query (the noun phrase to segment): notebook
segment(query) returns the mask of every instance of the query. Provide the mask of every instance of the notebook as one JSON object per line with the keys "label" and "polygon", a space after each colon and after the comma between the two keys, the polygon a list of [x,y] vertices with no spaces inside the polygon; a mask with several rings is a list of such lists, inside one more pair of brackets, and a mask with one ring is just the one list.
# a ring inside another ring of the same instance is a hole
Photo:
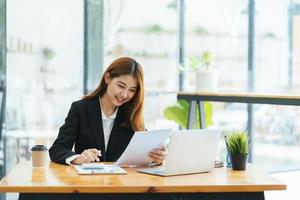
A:
{"label": "notebook", "polygon": [[186,174],[199,173],[204,172],[208,172],[214,169],[215,161],[217,154],[220,135],[220,130],[212,129],[201,129],[197,130],[182,130],[173,132],[170,137],[170,141],[168,147],[168,154],[165,161],[165,165],[161,167],[145,168],[138,168],[137,171],[139,172],[162,176],[168,176]]}
{"label": "notebook", "polygon": [[116,165],[112,165],[100,163],[86,163],[88,164],[78,165],[73,165],[77,173],[81,175],[96,174],[127,174],[125,170],[120,167]]}

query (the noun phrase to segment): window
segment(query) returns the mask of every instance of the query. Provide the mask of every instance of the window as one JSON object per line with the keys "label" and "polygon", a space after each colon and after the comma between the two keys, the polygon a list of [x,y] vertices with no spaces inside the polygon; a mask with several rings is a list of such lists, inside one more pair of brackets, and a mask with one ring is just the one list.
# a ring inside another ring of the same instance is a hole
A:
{"label": "window", "polygon": [[177,16],[176,5],[173,4],[173,1],[165,0],[144,1],[136,0],[128,0],[126,1],[107,1],[104,5],[104,66],[107,67],[109,63],[117,57],[126,56],[132,57],[142,64],[144,70],[146,90],[145,117],[146,125],[147,129],[157,128],[171,124],[163,118],[163,109],[176,99],[174,91],[177,91],[178,85],[177,42]]}
{"label": "window", "polygon": [[247,10],[248,4],[248,0],[214,0],[210,1],[204,0],[185,0],[185,39],[186,43],[185,48],[185,55],[186,81],[185,90],[193,90],[195,86],[195,73],[189,69],[189,57],[192,56],[200,57],[204,51],[209,51],[216,54],[216,61],[215,66],[219,74],[219,90],[242,91],[247,90],[247,69],[248,33],[248,14]]}
{"label": "window", "polygon": [[24,1],[16,0],[8,0],[7,5],[7,71],[6,75],[7,81],[6,126],[7,137],[6,148],[6,155],[17,155],[15,156],[7,156],[6,165],[7,172],[21,159],[30,159],[30,148],[34,143],[44,144],[50,147],[52,139],[56,137],[58,132],[58,128],[62,125],[72,101],[78,100],[82,96],[83,80],[83,0],[28,0]]}
{"label": "window", "polygon": [[7,1],[7,92],[7,129],[38,130],[49,129],[56,130],[61,124],[70,106],[70,103],[82,95],[83,63],[83,1],[79,0],[46,0],[42,1],[36,0],[23,1],[15,0]]}

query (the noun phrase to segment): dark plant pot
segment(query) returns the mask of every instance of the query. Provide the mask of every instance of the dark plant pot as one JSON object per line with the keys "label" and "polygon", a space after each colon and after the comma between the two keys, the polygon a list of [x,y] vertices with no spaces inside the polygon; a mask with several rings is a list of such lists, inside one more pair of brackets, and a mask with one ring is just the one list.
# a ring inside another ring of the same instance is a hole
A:
{"label": "dark plant pot", "polygon": [[247,155],[232,154],[231,156],[232,168],[234,170],[246,170],[247,159]]}

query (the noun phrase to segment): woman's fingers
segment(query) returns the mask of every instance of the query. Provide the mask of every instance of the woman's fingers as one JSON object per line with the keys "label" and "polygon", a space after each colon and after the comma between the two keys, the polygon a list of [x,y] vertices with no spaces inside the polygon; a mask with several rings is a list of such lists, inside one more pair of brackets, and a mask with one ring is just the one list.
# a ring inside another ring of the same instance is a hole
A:
{"label": "woman's fingers", "polygon": [[161,157],[158,157],[155,155],[150,154],[150,158],[151,158],[153,162],[157,163],[161,163],[165,160]]}
{"label": "woman's fingers", "polygon": [[82,156],[83,154],[86,158],[86,160],[87,162],[100,161],[99,157],[97,156],[101,156],[101,151],[96,149],[88,149],[84,151],[83,150]]}
{"label": "woman's fingers", "polygon": [[97,149],[93,148],[95,149],[87,149],[82,152],[77,158],[72,161],[73,164],[75,164],[79,165],[83,163],[93,162],[96,161],[100,161],[99,157],[101,157],[101,151]]}
{"label": "woman's fingers", "polygon": [[72,161],[71,162],[72,164],[81,165],[83,163],[87,162],[87,157],[84,155],[82,154],[80,155],[75,159]]}
{"label": "woman's fingers", "polygon": [[87,162],[91,162],[95,160],[94,159],[92,155],[90,154],[88,150],[84,150],[86,151],[83,151],[81,155],[85,157],[85,161]]}
{"label": "woman's fingers", "polygon": [[155,156],[162,157],[166,157],[167,153],[168,152],[158,149],[153,149],[150,153]]}
{"label": "woman's fingers", "polygon": [[84,163],[89,162],[89,161],[88,157],[82,154],[81,154],[79,158],[82,165],[82,163]]}
{"label": "woman's fingers", "polygon": [[149,155],[154,162],[157,163],[162,163],[165,159],[167,155],[167,153],[166,148],[162,148],[160,149],[153,149],[150,153]]}
{"label": "woman's fingers", "polygon": [[97,157],[99,157],[97,156],[101,157],[101,150],[100,150],[93,148],[94,149],[89,149],[89,151],[93,152]]}
{"label": "woman's fingers", "polygon": [[163,162],[165,159],[163,157],[159,157],[155,155],[150,154],[150,157],[154,163],[158,163],[158,164]]}
{"label": "woman's fingers", "polygon": [[150,154],[151,157],[158,159],[165,159],[166,155],[166,153],[165,152],[151,151]]}

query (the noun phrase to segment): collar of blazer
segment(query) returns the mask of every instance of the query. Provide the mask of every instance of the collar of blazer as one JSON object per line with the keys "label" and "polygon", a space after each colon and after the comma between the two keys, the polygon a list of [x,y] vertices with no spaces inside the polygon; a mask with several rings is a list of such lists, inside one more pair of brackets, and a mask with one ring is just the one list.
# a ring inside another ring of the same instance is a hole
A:
{"label": "collar of blazer", "polygon": [[[90,100],[88,100],[86,108],[87,110],[87,114],[89,119],[90,125],[92,128],[95,139],[97,144],[97,148],[101,150],[103,159],[103,161],[106,161],[106,154],[105,147],[102,121],[102,117],[98,98],[94,98]],[[121,105],[118,109],[117,115],[115,119],[108,144],[107,151],[113,151],[113,149],[110,149],[115,146],[113,141],[112,140],[117,137],[113,137],[117,134],[122,127],[120,125],[124,120],[123,112],[123,108]]]}

